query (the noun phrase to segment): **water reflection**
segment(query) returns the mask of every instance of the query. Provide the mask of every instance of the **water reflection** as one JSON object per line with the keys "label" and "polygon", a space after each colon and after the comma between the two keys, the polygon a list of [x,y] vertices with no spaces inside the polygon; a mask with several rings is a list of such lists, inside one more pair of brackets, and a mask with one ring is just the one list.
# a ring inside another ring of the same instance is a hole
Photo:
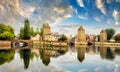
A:
{"label": "water reflection", "polygon": [[40,55],[41,60],[42,58],[42,63],[46,66],[48,66],[51,60],[50,59],[51,57],[55,58],[54,57],[56,58],[60,56],[60,55],[64,55],[67,51],[68,48],[64,47],[66,48],[63,47],[63,48],[58,47],[60,48],[55,47],[57,48],[49,49],[51,48],[47,49],[39,49]]}
{"label": "water reflection", "polygon": [[80,62],[84,62],[83,61],[85,58],[85,51],[86,47],[76,47],[77,51],[77,57]]}
{"label": "water reflection", "polygon": [[109,47],[105,47],[101,46],[100,49],[100,55],[102,59],[114,60],[115,58],[115,54],[113,50],[111,50],[113,49]]}
{"label": "water reflection", "polygon": [[40,58],[42,59],[42,63],[46,66],[48,66],[48,65],[50,62],[50,55],[46,55],[45,52],[45,50],[41,49],[43,50],[39,50],[40,52]]}
{"label": "water reflection", "polygon": [[50,58],[53,57],[57,58],[58,57],[61,55],[64,55],[67,51],[68,48],[63,48],[65,47],[59,48],[61,47],[57,47],[55,48],[51,48],[43,49],[45,48],[35,49],[30,49],[28,48],[24,49],[20,49],[19,51],[20,57],[23,61],[24,65],[24,68],[27,69],[29,68],[30,60],[33,60],[35,56],[36,57],[38,58],[39,56],[40,58],[41,59],[43,64],[46,66],[48,66],[50,62]]}
{"label": "water reflection", "polygon": [[23,59],[24,64],[24,68],[27,69],[29,66],[30,61],[31,51],[30,49],[21,49],[20,52],[20,58]]}
{"label": "water reflection", "polygon": [[[20,63],[22,68],[27,70],[31,70],[33,65],[34,65],[33,62],[37,59],[35,58],[39,59],[40,63],[35,63],[35,67],[36,65],[41,67],[42,68],[49,68],[53,65],[55,64],[57,66],[61,65],[61,67],[63,66],[64,68],[64,66],[69,69],[75,65],[72,64],[78,64],[80,65],[76,65],[76,66],[80,66],[82,69],[82,66],[86,68],[86,66],[88,66],[92,68],[92,67],[96,67],[94,66],[91,67],[91,66],[94,62],[97,66],[98,62],[97,64],[96,60],[100,63],[102,64],[102,62],[107,64],[106,62],[109,60],[111,60],[107,63],[109,64],[109,62],[115,62],[115,61],[117,57],[119,60],[120,57],[119,58],[118,57],[119,56],[120,56],[120,52],[120,48],[118,47],[106,47],[102,46],[98,47],[94,46],[87,46],[89,47],[83,46],[79,46],[75,47],[71,47],[67,48],[61,47],[55,47],[51,48],[47,47],[43,48],[32,49],[26,48],[28,49],[22,49],[22,48],[17,50],[0,50],[0,65],[1,65],[0,67],[4,66],[2,65],[8,66],[4,64],[7,63],[13,63],[15,62],[14,57],[14,55],[16,59],[15,51],[18,55],[17,56],[22,60],[18,61],[16,61]],[[66,65],[71,65],[70,67]],[[84,63],[83,64],[79,64],[80,63]],[[46,66],[48,67],[43,67]],[[118,60],[118,62],[120,61]],[[75,61],[72,61],[73,60]]]}
{"label": "water reflection", "polygon": [[14,58],[15,50],[0,50],[0,65],[2,65],[7,62],[10,63]]}

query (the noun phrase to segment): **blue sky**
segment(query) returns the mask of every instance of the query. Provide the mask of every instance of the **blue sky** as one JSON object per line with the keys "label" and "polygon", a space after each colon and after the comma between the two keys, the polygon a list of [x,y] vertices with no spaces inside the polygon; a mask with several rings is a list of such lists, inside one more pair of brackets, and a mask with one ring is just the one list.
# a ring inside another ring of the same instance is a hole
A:
{"label": "blue sky", "polygon": [[64,33],[69,36],[70,35],[75,35],[77,31],[81,24],[85,29],[86,31],[86,33],[91,34],[99,34],[99,33],[102,29],[109,28],[114,28],[116,31],[116,33],[120,33],[120,0],[0,0],[0,21],[1,23],[5,23],[10,25],[15,29],[15,33],[18,34],[19,32],[20,27],[24,25],[24,19],[27,18],[29,19],[31,26],[36,27],[34,28],[41,27],[43,23],[49,23],[51,27],[51,31],[54,32]]}

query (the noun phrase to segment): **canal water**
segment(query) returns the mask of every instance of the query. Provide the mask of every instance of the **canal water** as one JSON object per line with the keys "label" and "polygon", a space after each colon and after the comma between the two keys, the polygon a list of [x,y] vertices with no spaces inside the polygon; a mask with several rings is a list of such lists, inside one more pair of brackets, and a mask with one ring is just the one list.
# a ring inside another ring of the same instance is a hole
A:
{"label": "canal water", "polygon": [[29,49],[26,48],[26,49],[19,48],[21,49],[4,50],[0,50],[0,72],[120,72],[120,48],[118,47],[100,47],[90,46],[86,47],[82,46],[79,46],[77,47],[62,48],[64,47],[49,48]]}

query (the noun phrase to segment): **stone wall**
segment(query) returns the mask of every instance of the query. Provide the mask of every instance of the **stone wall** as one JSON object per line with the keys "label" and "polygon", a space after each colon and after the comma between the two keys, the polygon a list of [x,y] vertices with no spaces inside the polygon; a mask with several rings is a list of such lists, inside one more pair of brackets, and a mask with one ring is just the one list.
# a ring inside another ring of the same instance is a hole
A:
{"label": "stone wall", "polygon": [[11,49],[11,41],[0,41],[0,49]]}

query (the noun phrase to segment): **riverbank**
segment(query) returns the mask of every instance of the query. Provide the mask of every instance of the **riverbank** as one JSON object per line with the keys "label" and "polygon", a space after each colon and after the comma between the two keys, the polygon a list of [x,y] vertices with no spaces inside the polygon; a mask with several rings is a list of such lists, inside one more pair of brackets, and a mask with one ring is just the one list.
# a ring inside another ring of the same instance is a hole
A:
{"label": "riverbank", "polygon": [[19,43],[17,42],[25,43],[26,41],[27,44],[28,45],[22,48],[38,48],[51,47],[67,47],[68,45],[68,43],[67,42],[63,42],[51,41],[37,41],[23,40],[17,40],[19,41],[0,41],[0,49],[6,49],[19,48],[19,47],[15,45],[16,42]]}
{"label": "riverbank", "polygon": [[0,41],[0,49],[11,49],[11,41]]}

